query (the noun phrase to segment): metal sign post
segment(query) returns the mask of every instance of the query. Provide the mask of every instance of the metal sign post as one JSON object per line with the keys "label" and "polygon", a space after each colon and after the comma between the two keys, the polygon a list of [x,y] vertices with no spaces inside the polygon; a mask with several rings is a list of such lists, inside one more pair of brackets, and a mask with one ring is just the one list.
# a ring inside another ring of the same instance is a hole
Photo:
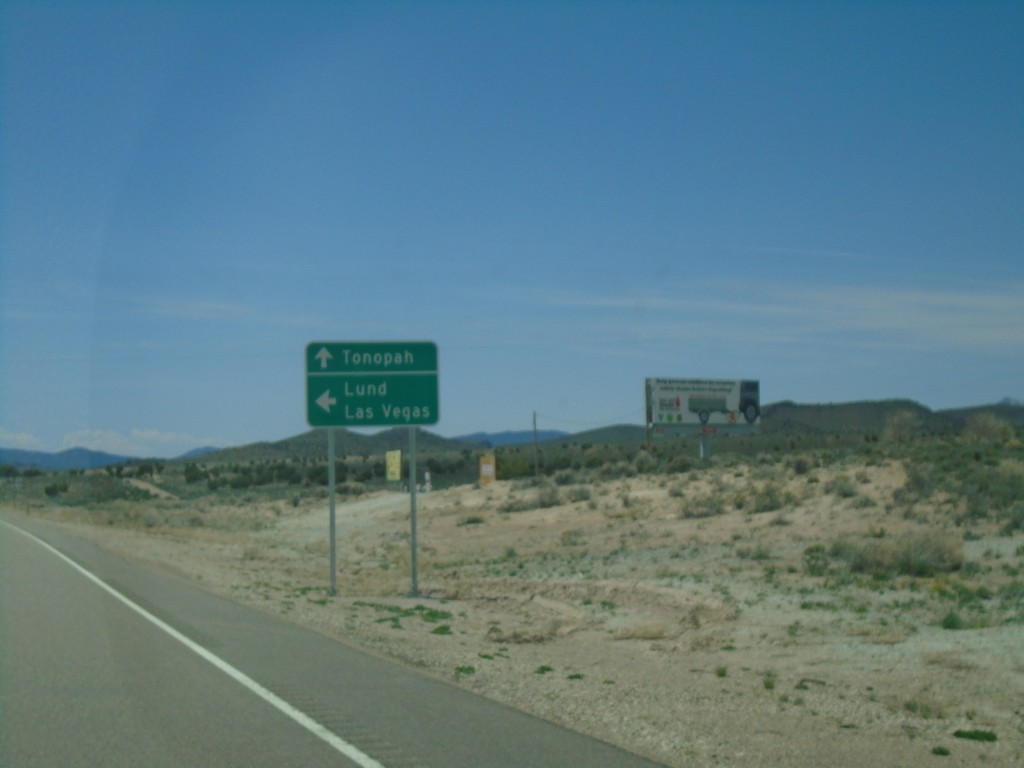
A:
{"label": "metal sign post", "polygon": [[418,597],[417,558],[417,509],[416,505],[417,493],[416,446],[416,427],[409,427],[409,469],[410,491],[410,516],[411,536],[410,540],[411,554],[411,597]]}
{"label": "metal sign post", "polygon": [[328,440],[328,466],[329,520],[329,576],[330,580],[329,595],[336,596],[336,517],[335,513],[336,481],[335,438],[335,428],[327,428]]}

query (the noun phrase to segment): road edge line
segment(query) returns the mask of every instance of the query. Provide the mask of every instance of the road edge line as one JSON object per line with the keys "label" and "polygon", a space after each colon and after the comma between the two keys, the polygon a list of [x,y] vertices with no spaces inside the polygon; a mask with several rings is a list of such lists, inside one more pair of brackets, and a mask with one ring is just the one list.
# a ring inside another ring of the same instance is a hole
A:
{"label": "road edge line", "polygon": [[233,666],[158,618],[106,583],[101,579],[42,539],[0,518],[0,523],[34,541],[58,557],[142,617],[261,698],[362,768],[385,768],[385,766],[363,752],[291,704],[275,694]]}

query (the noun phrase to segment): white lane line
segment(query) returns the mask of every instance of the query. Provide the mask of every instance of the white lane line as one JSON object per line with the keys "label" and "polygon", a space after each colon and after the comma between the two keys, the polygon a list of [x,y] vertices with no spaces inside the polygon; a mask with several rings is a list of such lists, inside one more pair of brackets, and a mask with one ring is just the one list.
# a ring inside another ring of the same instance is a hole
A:
{"label": "white lane line", "polygon": [[306,714],[259,684],[242,672],[147,611],[87,570],[41,539],[1,519],[0,523],[31,539],[58,557],[128,607],[195,653],[244,686],[362,768],[386,768],[384,766],[341,738]]}

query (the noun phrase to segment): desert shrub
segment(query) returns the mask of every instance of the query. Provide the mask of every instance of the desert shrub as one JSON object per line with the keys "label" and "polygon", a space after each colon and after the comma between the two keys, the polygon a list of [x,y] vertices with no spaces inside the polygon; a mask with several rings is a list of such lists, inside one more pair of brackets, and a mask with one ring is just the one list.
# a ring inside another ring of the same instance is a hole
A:
{"label": "desert shrub", "polygon": [[973,415],[967,420],[962,433],[964,438],[972,441],[991,442],[999,444],[1011,443],[1015,438],[1015,432],[1012,425],[990,413],[978,413]]}
{"label": "desert shrub", "polygon": [[758,561],[764,561],[772,558],[771,550],[762,542],[753,547],[738,547],[735,551],[736,558],[747,559]]}
{"label": "desert shrub", "polygon": [[569,490],[569,497],[570,501],[575,502],[589,501],[591,498],[591,490],[585,486],[575,486]]}
{"label": "desert shrub", "polygon": [[811,470],[812,466],[810,461],[804,457],[797,457],[792,464],[792,469],[796,475],[805,475]]}
{"label": "desert shrub", "polygon": [[897,501],[909,504],[928,498],[935,492],[938,486],[938,478],[935,469],[929,465],[915,462],[906,466],[906,480],[903,486],[896,491],[894,495]]}
{"label": "desert shrub", "polygon": [[689,471],[693,468],[694,464],[693,460],[685,456],[675,456],[668,464],[668,470],[670,473],[679,474],[685,473]]}
{"label": "desert shrub", "polygon": [[804,551],[803,557],[807,573],[812,576],[822,576],[826,574],[830,560],[828,552],[823,544],[815,544],[807,547]]}
{"label": "desert shrub", "polygon": [[826,483],[825,488],[826,492],[833,493],[841,498],[851,498],[857,495],[857,489],[853,480],[848,474],[843,473],[839,473],[832,478]]}
{"label": "desert shrub", "polygon": [[[320,463],[309,468],[306,472],[306,478],[310,484],[321,485],[327,486],[328,482],[328,465],[325,463]],[[335,468],[335,480],[337,484],[343,482],[347,479],[348,473],[348,468],[344,461],[336,461]]]}
{"label": "desert shrub", "polygon": [[545,451],[541,451],[539,458],[542,473],[549,476],[561,471],[567,470],[572,468],[573,464],[571,455],[568,451],[563,449],[556,452],[550,448]]}
{"label": "desert shrub", "polygon": [[69,490],[69,486],[67,482],[57,482],[44,487],[44,493],[49,497],[56,497],[61,493],[65,493]]}
{"label": "desert shrub", "polygon": [[496,476],[498,480],[514,479],[529,476],[532,470],[532,466],[528,455],[520,449],[515,447],[498,449],[496,453]]}
{"label": "desert shrub", "polygon": [[1008,536],[1012,535],[1016,532],[1024,529],[1024,503],[1019,503],[1016,507],[1009,512],[1005,517],[1005,523],[1001,530],[1002,534]]}
{"label": "desert shrub", "polygon": [[565,485],[570,485],[577,482],[576,474],[572,471],[568,469],[564,469],[554,473],[553,480],[556,485],[564,486]]}
{"label": "desert shrub", "polygon": [[784,495],[781,486],[773,482],[767,482],[755,492],[752,511],[755,513],[761,513],[775,511],[781,508],[784,502]]}
{"label": "desert shrub", "polygon": [[545,485],[538,490],[536,498],[536,508],[549,508],[561,504],[561,498],[557,487],[550,485]]}
{"label": "desert shrub", "polygon": [[882,436],[885,441],[897,443],[907,443],[921,432],[921,420],[917,413],[907,410],[902,410],[890,415],[886,420]]}
{"label": "desert shrub", "polygon": [[500,511],[510,513],[526,511],[541,508],[548,508],[559,505],[561,500],[558,488],[553,485],[543,485],[537,491],[526,498],[522,498],[510,496],[509,500],[500,507]]}
{"label": "desert shrub", "polygon": [[949,611],[944,617],[941,622],[941,628],[948,630],[961,630],[965,628],[966,624],[959,614],[954,611]]}
{"label": "desert shrub", "polygon": [[725,513],[725,507],[724,503],[720,497],[712,495],[695,499],[683,505],[682,514],[684,518],[703,518],[721,515]]}
{"label": "desert shrub", "polygon": [[145,463],[139,464],[135,470],[135,476],[138,478],[152,477],[157,471],[156,467],[151,463]]}
{"label": "desert shrub", "polygon": [[1000,519],[1011,517],[1024,496],[1024,471],[1016,464],[993,467],[975,464],[962,472],[956,490],[966,501],[967,517],[971,519]]}
{"label": "desert shrub", "polygon": [[920,532],[887,539],[856,540],[844,536],[833,543],[830,552],[833,558],[845,562],[851,571],[881,575],[889,573],[919,577],[931,576],[937,573],[958,570],[963,563],[963,542],[958,538],[937,532]]}
{"label": "desert shrub", "polygon": [[375,470],[373,464],[365,464],[358,468],[354,468],[354,477],[356,482],[365,483],[372,481],[375,476]]}
{"label": "desert shrub", "polygon": [[584,542],[584,534],[583,529],[576,529],[566,530],[561,533],[559,541],[562,546],[581,546]]}
{"label": "desert shrub", "polygon": [[600,467],[607,463],[614,460],[614,454],[608,446],[591,446],[585,450],[583,462],[585,467],[593,469]]}
{"label": "desert shrub", "polygon": [[184,467],[184,479],[187,484],[191,484],[200,481],[206,477],[206,473],[195,464],[191,463],[186,463]]}
{"label": "desert shrub", "polygon": [[956,738],[976,741],[989,742],[993,742],[997,741],[997,736],[995,732],[984,730],[974,729],[976,730],[956,730],[953,735]]}
{"label": "desert shrub", "polygon": [[609,479],[630,478],[636,476],[636,470],[632,462],[622,460],[603,465],[599,474],[604,479]]}
{"label": "desert shrub", "polygon": [[657,458],[646,451],[641,451],[636,457],[634,461],[635,470],[639,474],[650,474],[655,472],[658,467],[658,463]]}

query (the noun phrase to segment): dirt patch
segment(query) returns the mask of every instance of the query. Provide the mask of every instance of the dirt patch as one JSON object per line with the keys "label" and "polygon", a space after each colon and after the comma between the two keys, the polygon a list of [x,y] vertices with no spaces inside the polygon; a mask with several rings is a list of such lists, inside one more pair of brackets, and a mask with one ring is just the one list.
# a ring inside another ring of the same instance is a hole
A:
{"label": "dirt patch", "polygon": [[[204,525],[143,531],[76,526],[81,533],[130,558],[164,566],[204,587],[354,643],[496,699],[672,766],[926,765],[1024,765],[1024,535],[1005,536],[978,523],[968,535],[919,507],[900,506],[895,497],[907,479],[899,462],[794,472],[781,465],[725,468],[693,474],[536,486],[517,481],[419,495],[419,597],[410,597],[408,496],[380,494],[338,505],[338,596],[327,595],[327,503],[207,509]],[[854,559],[934,537],[957,549],[959,568],[914,575]],[[957,739],[954,731],[982,729],[998,734],[994,743]],[[260,522],[226,531],[210,528],[214,519]]]}
{"label": "dirt patch", "polygon": [[134,487],[147,492],[160,499],[171,500],[178,500],[178,497],[166,490],[150,482],[134,478],[127,478],[126,482]]}

